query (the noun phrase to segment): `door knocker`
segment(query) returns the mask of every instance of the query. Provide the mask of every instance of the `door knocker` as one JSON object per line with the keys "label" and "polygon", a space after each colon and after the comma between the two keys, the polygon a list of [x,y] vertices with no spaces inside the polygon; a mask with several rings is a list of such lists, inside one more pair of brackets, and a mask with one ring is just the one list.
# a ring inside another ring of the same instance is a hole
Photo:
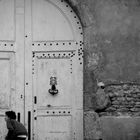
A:
{"label": "door knocker", "polygon": [[50,77],[50,81],[51,89],[48,90],[50,94],[54,95],[58,94],[58,90],[56,88],[57,82],[57,78],[55,77]]}

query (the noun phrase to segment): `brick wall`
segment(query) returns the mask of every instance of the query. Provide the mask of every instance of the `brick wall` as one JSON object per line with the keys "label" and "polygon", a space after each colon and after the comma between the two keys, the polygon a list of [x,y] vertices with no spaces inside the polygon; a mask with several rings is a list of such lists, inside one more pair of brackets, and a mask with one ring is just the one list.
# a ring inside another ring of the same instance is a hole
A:
{"label": "brick wall", "polygon": [[100,116],[119,116],[123,115],[132,116],[140,116],[140,85],[130,84],[122,84],[117,85],[112,85],[105,88],[105,95],[106,93],[109,97],[109,105],[103,110],[98,112]]}

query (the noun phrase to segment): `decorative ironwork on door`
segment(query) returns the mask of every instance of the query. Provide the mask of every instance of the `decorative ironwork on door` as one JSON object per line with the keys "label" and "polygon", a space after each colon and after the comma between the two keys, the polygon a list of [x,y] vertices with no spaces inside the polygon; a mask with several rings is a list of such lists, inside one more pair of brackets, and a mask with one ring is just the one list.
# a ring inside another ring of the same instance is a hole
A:
{"label": "decorative ironwork on door", "polygon": [[55,77],[50,77],[50,81],[51,89],[49,89],[49,93],[52,95],[54,95],[58,94],[58,89],[56,89],[57,82],[57,78]]}

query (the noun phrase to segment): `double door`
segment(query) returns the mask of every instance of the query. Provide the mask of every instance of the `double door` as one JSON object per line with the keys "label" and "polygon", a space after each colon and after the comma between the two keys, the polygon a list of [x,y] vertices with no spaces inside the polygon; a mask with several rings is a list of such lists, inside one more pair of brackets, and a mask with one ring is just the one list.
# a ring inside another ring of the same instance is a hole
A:
{"label": "double door", "polygon": [[83,85],[82,80],[83,66],[82,57],[83,59],[82,36],[82,30],[79,20],[67,3],[59,0],[7,0],[1,0],[0,3],[0,57],[0,120],[1,123],[0,127],[0,139],[4,140],[4,138],[7,132],[6,126],[4,120],[4,113],[8,110],[14,110],[17,114],[17,119],[25,125],[28,131],[28,139],[41,140],[70,140],[74,139],[81,140],[83,137],[83,93],[82,89]]}

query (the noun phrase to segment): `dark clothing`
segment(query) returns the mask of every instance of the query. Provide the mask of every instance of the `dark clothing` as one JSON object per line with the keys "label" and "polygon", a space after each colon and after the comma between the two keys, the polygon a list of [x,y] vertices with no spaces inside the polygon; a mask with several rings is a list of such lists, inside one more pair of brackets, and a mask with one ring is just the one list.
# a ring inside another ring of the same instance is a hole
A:
{"label": "dark clothing", "polygon": [[14,140],[26,140],[26,138],[17,138]]}
{"label": "dark clothing", "polygon": [[[7,137],[6,135],[6,140],[16,140],[17,136],[22,135],[26,135],[27,137],[27,131],[23,124],[17,121],[12,119],[8,119],[6,122],[8,130]],[[23,138],[22,138],[23,140],[25,139]]]}
{"label": "dark clothing", "polygon": [[26,138],[17,138],[14,140],[26,140]]}

